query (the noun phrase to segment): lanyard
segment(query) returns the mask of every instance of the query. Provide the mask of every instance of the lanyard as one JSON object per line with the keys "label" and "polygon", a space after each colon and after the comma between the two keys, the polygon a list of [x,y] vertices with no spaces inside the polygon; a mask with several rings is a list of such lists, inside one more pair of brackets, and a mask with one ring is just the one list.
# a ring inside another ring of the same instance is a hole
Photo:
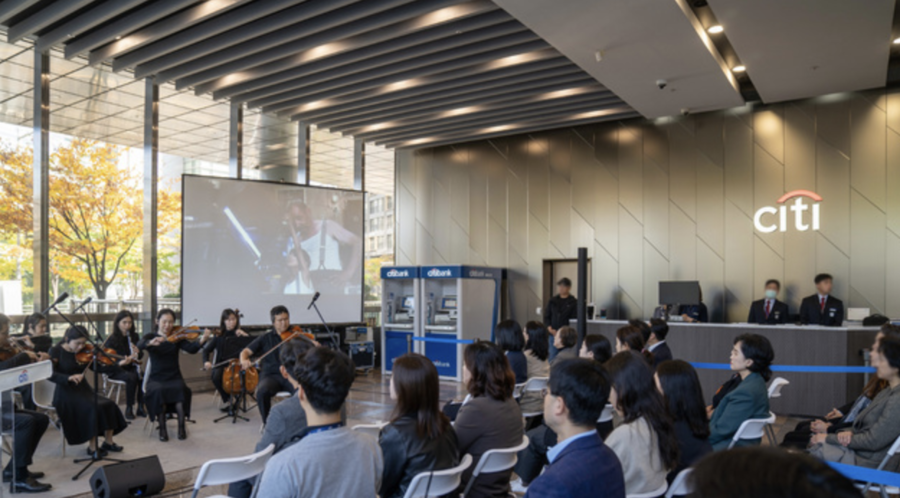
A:
{"label": "lanyard", "polygon": [[315,428],[310,430],[306,435],[310,435],[335,429],[340,428],[344,426],[343,422],[339,422],[337,423],[328,425]]}

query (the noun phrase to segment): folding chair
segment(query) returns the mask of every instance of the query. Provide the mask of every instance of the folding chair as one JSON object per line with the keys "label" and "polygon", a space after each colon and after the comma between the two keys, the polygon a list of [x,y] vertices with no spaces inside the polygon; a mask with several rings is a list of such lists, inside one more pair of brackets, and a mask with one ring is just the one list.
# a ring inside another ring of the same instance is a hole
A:
{"label": "folding chair", "polygon": [[274,443],[263,450],[247,456],[206,461],[201,468],[195,481],[191,498],[197,498],[200,489],[206,486],[228,484],[251,478],[260,474],[274,451]]}
{"label": "folding chair", "polygon": [[606,404],[597,422],[599,423],[603,423],[612,421],[614,416],[614,407],[610,404]]}
{"label": "folding chair", "polygon": [[770,417],[765,419],[749,419],[744,421],[734,435],[733,438],[728,447],[730,449],[740,440],[744,440],[761,439],[766,433],[766,426],[775,422],[776,418],[774,414],[770,411]]}
{"label": "folding chair", "polygon": [[[110,379],[108,375],[104,373],[102,376],[102,389],[108,399],[113,399],[117,405],[119,404],[122,390],[126,385],[126,382],[121,380]],[[111,395],[115,392],[115,398]]]}
{"label": "folding chair", "polygon": [[459,487],[463,472],[471,466],[473,460],[471,455],[467,454],[463,456],[459,465],[450,469],[435,471],[421,472],[414,477],[406,491],[403,498],[420,498],[437,497],[454,492]]}
{"label": "folding chair", "polygon": [[692,472],[693,468],[687,468],[679,472],[666,493],[665,498],[671,498],[675,496],[686,496],[692,493],[693,491],[689,478]]}
{"label": "folding chair", "polygon": [[[547,387],[549,381],[549,377],[533,377],[527,381],[523,387],[522,392],[523,396],[525,392],[540,392]],[[541,410],[540,412],[528,412],[521,415],[526,419],[544,414]]]}
{"label": "folding chair", "polygon": [[[769,399],[777,398],[781,397],[781,392],[783,387],[789,385],[789,381],[781,377],[775,377],[770,383],[768,389],[768,395]],[[774,447],[777,443],[777,438],[774,429],[771,425],[767,425],[765,431],[770,444]]]}
{"label": "folding chair", "polygon": [[[871,483],[857,484],[857,488],[871,492],[878,492],[882,498],[884,498],[888,495],[900,495],[900,488],[882,485],[877,485]],[[883,459],[876,470],[884,470],[885,467],[891,459],[900,449],[900,436],[894,442]]]}
{"label": "folding chair", "polygon": [[51,419],[53,423],[58,429],[60,433],[62,441],[62,456],[65,457],[66,443],[65,437],[62,425],[57,416],[56,410],[53,406],[53,399],[55,394],[56,384],[46,379],[36,381],[32,385],[32,394],[33,400],[36,406],[51,415]]}
{"label": "folding chair", "polygon": [[382,428],[386,426],[389,422],[377,422],[373,424],[361,424],[353,426],[352,430],[364,433],[373,437],[378,440]]}
{"label": "folding chair", "polygon": [[517,462],[517,454],[528,446],[529,440],[528,436],[523,436],[522,442],[515,447],[511,448],[489,450],[481,456],[469,480],[461,498],[465,498],[480,474],[485,473],[494,473],[508,470],[513,468]]}

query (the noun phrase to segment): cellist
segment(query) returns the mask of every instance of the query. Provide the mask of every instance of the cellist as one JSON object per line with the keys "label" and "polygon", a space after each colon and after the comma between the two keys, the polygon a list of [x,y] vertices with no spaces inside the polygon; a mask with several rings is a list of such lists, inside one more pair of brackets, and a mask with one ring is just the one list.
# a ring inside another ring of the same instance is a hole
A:
{"label": "cellist", "polygon": [[[227,365],[222,362],[238,357],[238,354],[227,355],[226,344],[227,340],[234,337],[248,337],[247,333],[240,328],[240,317],[237,310],[227,309],[222,311],[220,322],[220,334],[210,340],[203,348],[204,370],[212,370],[212,381],[223,402],[228,405],[231,395],[223,389],[223,373]],[[215,363],[220,366],[213,365],[211,355],[215,351]],[[221,411],[225,412],[229,411],[229,406],[225,406]]]}
{"label": "cellist", "polygon": [[252,367],[251,357],[265,355],[262,361],[256,393],[256,398],[263,421],[265,425],[271,405],[271,400],[279,391],[294,393],[294,388],[289,381],[282,376],[280,371],[281,363],[279,354],[266,354],[283,343],[282,334],[288,331],[290,324],[289,310],[283,304],[271,308],[270,315],[273,326],[271,330],[257,338],[240,352],[240,360],[242,368],[246,370]]}

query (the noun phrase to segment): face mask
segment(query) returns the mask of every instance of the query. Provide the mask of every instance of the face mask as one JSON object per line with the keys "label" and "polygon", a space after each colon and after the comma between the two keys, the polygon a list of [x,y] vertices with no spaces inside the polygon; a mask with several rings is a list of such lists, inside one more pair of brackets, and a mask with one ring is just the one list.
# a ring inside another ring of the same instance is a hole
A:
{"label": "face mask", "polygon": [[768,299],[775,299],[777,296],[777,291],[773,290],[766,290],[765,293],[765,297]]}

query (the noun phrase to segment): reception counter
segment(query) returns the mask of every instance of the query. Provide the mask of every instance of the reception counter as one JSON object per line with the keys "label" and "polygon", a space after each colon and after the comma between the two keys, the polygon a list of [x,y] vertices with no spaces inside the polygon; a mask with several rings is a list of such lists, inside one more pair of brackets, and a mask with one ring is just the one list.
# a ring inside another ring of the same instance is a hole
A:
{"label": "reception counter", "polygon": [[[860,350],[871,346],[878,327],[830,327],[786,325],[766,326],[743,324],[706,324],[670,322],[669,333],[666,340],[675,358],[693,362],[720,363],[728,364],[734,338],[745,333],[755,333],[768,337],[775,351],[775,365],[820,366],[864,366],[864,360]],[[791,384],[785,387],[781,398],[772,399],[771,410],[779,414],[804,415],[823,415],[835,407],[841,406],[858,396],[863,387],[864,374],[776,372],[775,375],[789,380]],[[710,402],[714,392],[731,375],[728,371],[698,369],[705,399]],[[606,320],[594,320],[587,323],[587,334],[601,334],[607,337],[615,347],[616,330],[626,325],[626,321]]]}

